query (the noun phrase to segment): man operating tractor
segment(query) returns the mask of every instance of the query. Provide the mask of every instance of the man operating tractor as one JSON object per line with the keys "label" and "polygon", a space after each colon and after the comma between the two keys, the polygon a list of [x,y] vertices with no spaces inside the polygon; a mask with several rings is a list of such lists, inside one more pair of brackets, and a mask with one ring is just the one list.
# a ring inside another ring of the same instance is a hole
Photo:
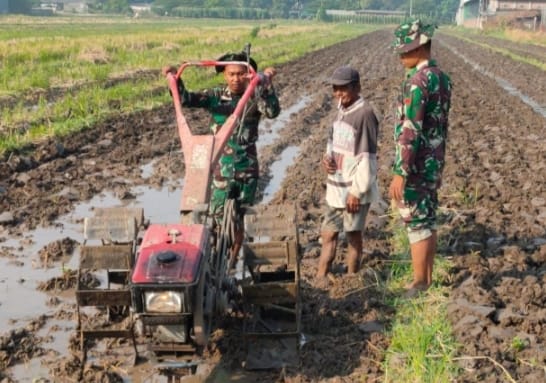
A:
{"label": "man operating tractor", "polygon": [[[269,67],[264,69],[260,75],[262,79],[252,98],[246,105],[241,119],[228,141],[214,170],[211,185],[209,213],[215,224],[221,224],[224,212],[225,201],[229,198],[236,200],[239,204],[250,205],[254,203],[256,194],[259,174],[259,167],[257,156],[258,125],[262,117],[274,118],[280,114],[280,105],[272,81],[276,73],[275,68]],[[203,108],[209,111],[211,116],[210,128],[214,134],[219,130],[233,112],[246,89],[248,85],[249,73],[249,65],[257,72],[257,64],[247,52],[225,54],[218,59],[219,64],[226,61],[226,65],[217,65],[215,69],[217,73],[222,73],[225,81],[225,85],[197,92],[188,91],[180,78],[178,84],[182,106],[187,107]],[[234,243],[231,250],[231,259],[235,260],[242,244],[244,233],[241,219],[235,230]],[[176,73],[176,67],[168,66],[162,69],[164,74]]]}

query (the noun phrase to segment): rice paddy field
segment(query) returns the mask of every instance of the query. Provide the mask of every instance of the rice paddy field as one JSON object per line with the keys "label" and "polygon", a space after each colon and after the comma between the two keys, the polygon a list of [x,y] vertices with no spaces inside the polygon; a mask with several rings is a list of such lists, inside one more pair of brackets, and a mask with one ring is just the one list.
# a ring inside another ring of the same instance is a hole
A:
{"label": "rice paddy field", "polygon": [[[277,205],[288,202],[295,204],[299,217],[302,313],[298,357],[278,368],[248,370],[249,351],[241,341],[242,325],[237,311],[218,317],[196,374],[176,378],[183,382],[435,382],[540,382],[546,380],[546,158],[544,137],[546,129],[546,43],[543,36],[508,31],[489,33],[440,26],[433,44],[433,55],[454,82],[446,167],[440,195],[439,243],[432,289],[414,299],[403,298],[402,288],[412,276],[405,233],[390,208],[387,194],[394,151],[392,136],[395,106],[404,71],[390,47],[394,26],[276,21],[250,22],[215,20],[72,17],[1,17],[0,25],[0,299],[0,382],[169,382],[146,352],[146,344],[138,338],[139,361],[133,366],[131,346],[125,339],[102,340],[90,344],[88,360],[82,363],[76,313],[75,283],[79,260],[83,218],[98,207],[122,206],[143,207],[145,216],[153,222],[177,221],[179,198],[185,172],[172,102],[161,67],[194,60],[215,59],[228,51],[240,51],[248,42],[259,69],[274,65],[278,73],[273,80],[283,110],[276,120],[261,122],[259,146],[261,204]],[[362,95],[372,105],[380,122],[379,169],[380,201],[372,205],[365,230],[361,270],[353,277],[342,268],[347,245],[341,241],[333,271],[326,286],[315,281],[326,176],[319,166],[336,105],[326,81],[335,68],[346,63],[361,71]],[[194,91],[222,83],[212,69],[185,71],[184,83]],[[205,132],[209,120],[200,111],[186,111],[189,124]]]}

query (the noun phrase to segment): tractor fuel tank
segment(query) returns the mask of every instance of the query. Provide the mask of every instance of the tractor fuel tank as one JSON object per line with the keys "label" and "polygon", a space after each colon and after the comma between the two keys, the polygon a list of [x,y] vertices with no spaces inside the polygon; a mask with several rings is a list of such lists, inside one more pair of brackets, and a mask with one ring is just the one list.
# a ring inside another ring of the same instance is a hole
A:
{"label": "tractor fuel tank", "polygon": [[144,234],[137,256],[131,279],[132,284],[195,284],[199,272],[201,260],[209,248],[209,231],[204,225],[196,224],[187,225],[181,224],[153,224],[148,227]]}

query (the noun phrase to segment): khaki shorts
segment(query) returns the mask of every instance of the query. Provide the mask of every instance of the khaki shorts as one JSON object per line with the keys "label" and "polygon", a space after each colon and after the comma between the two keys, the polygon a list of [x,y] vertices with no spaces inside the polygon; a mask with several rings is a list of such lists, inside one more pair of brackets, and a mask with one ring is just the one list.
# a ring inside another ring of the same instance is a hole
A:
{"label": "khaki shorts", "polygon": [[348,213],[345,208],[336,208],[326,205],[321,229],[323,231],[340,232],[342,231],[347,232],[362,231],[364,230],[366,217],[369,210],[370,204],[361,204],[358,213]]}

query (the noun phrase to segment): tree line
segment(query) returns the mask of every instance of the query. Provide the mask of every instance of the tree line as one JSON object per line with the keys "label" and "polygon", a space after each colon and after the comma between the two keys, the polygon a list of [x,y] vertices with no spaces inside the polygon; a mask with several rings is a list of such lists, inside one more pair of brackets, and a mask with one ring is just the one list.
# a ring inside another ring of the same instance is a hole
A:
{"label": "tree line", "polygon": [[270,17],[280,18],[299,17],[316,17],[323,10],[328,9],[351,10],[390,10],[403,11],[409,14],[411,5],[411,10],[413,14],[425,15],[443,22],[453,21],[459,4],[459,0],[203,0],[156,0],[152,2],[155,9],[174,15],[177,9],[217,9],[221,8],[240,9],[253,9],[265,11],[269,11]]}
{"label": "tree line", "polygon": [[[152,8],[152,12],[158,15],[164,15],[186,17],[212,17],[253,19],[276,18],[316,18],[324,13],[324,9],[353,10],[369,9],[374,10],[392,10],[403,11],[409,14],[411,3],[412,13],[418,15],[424,15],[442,22],[448,22],[453,21],[460,0],[147,0],[81,0],[89,6],[90,12],[99,13],[108,13],[131,14],[130,5],[134,3],[149,3]],[[33,7],[38,7],[49,0],[8,0],[10,13],[29,13]],[[62,0],[51,0],[50,2],[62,2]]]}

